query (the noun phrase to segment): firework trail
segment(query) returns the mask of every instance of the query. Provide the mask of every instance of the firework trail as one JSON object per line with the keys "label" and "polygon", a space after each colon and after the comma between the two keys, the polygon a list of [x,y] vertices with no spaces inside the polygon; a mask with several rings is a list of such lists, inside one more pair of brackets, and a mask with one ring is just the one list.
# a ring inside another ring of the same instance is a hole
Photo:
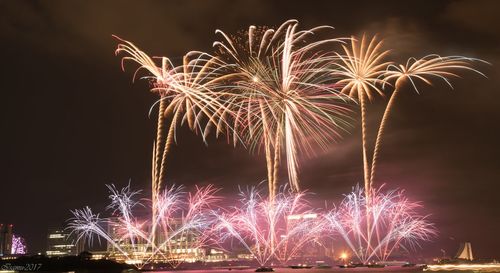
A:
{"label": "firework trail", "polygon": [[342,45],[345,55],[337,54],[340,61],[337,63],[338,69],[334,71],[334,75],[339,78],[338,84],[343,85],[341,92],[358,101],[361,109],[362,136],[364,179],[365,194],[369,199],[370,187],[370,165],[368,157],[367,136],[367,110],[366,108],[367,100],[372,100],[375,95],[384,95],[380,87],[384,82],[379,77],[385,72],[388,62],[383,61],[389,52],[382,49],[382,41],[375,37],[369,38],[363,35],[360,41],[354,37],[351,38],[351,46]]}
{"label": "firework trail", "polygon": [[218,57],[228,63],[235,64],[233,76],[228,80],[233,95],[230,99],[233,110],[235,136],[241,136],[251,150],[263,148],[266,158],[270,199],[277,195],[278,179],[278,171],[281,160],[281,153],[284,152],[287,164],[288,178],[292,189],[296,191],[300,189],[298,175],[298,153],[303,152],[309,155],[313,153],[312,142],[325,149],[330,143],[340,137],[340,131],[347,127],[350,111],[346,104],[348,98],[335,91],[335,82],[330,75],[333,67],[334,54],[322,53],[318,50],[314,50],[333,42],[342,42],[338,39],[322,39],[311,42],[304,41],[320,30],[331,28],[326,26],[317,27],[309,30],[297,31],[298,22],[290,19],[275,30],[251,26],[246,34],[238,36],[230,36],[217,29],[223,39],[213,44],[219,51]]}
{"label": "firework trail", "polygon": [[[184,55],[182,65],[176,66],[166,57],[161,58],[161,66],[157,66],[154,60],[132,43],[116,37],[120,42],[115,54],[123,53],[127,55],[122,58],[122,70],[126,61],[132,61],[139,65],[134,74],[134,80],[140,70],[146,70],[150,76],[142,77],[152,82],[151,91],[158,94],[160,98],[157,102],[159,108],[157,126],[157,134],[153,149],[152,180],[152,200],[157,200],[165,179],[167,156],[176,136],[176,128],[186,123],[190,129],[196,132],[200,132],[205,142],[210,129],[215,128],[218,136],[224,129],[230,128],[223,118],[231,115],[229,109],[223,100],[224,93],[216,91],[225,87],[221,82],[232,74],[224,74],[228,65],[208,54],[196,51],[192,51]],[[165,124],[168,117],[172,117],[167,131]],[[155,211],[152,216],[155,218]],[[157,205],[153,205],[154,210]]]}
{"label": "firework trail", "polygon": [[284,264],[297,254],[305,245],[310,243],[323,234],[325,222],[316,212],[310,208],[305,200],[305,194],[301,192],[294,192],[283,187],[272,201],[259,193],[254,186],[246,191],[240,191],[239,205],[233,207],[230,211],[217,214],[218,220],[213,231],[221,244],[228,239],[235,239],[252,254],[260,265],[264,265],[274,259]]}
{"label": "firework trail", "polygon": [[[174,66],[168,58],[161,58],[161,67],[158,67],[154,60],[132,43],[115,36],[114,37],[120,41],[115,52],[116,56],[121,53],[127,54],[121,61],[122,70],[125,70],[125,62],[128,61],[134,62],[140,66],[135,70],[133,78],[135,80],[140,70],[146,70],[151,76],[142,77],[151,81],[153,85],[167,86],[174,81],[171,74]],[[165,98],[166,94],[163,92],[159,92],[159,108],[157,124],[157,137],[153,148],[152,179],[152,200],[157,200],[158,189],[160,186],[160,170],[162,150],[164,146],[165,136],[164,130],[166,117],[165,112],[168,102]],[[153,219],[155,216],[155,212],[153,212]]]}
{"label": "firework trail", "polygon": [[[228,65],[205,53],[201,52],[190,52],[184,56],[182,65],[175,68],[173,72],[174,83],[166,86],[162,85],[158,86],[153,89],[167,94],[164,99],[170,101],[165,110],[165,115],[172,115],[172,119],[170,125],[167,135],[165,146],[161,160],[159,180],[161,186],[164,177],[167,155],[170,147],[174,140],[176,128],[186,122],[190,129],[196,132],[200,132],[204,142],[206,143],[206,138],[212,128],[215,128],[217,137],[226,127],[225,116],[230,116],[230,111],[223,99],[225,93],[217,91],[224,88],[223,80],[231,75],[222,74]],[[158,187],[158,191],[162,188]]]}
{"label": "firework trail", "polygon": [[394,250],[398,248],[408,250],[419,246],[419,242],[429,240],[437,234],[434,226],[427,220],[427,216],[422,216],[416,211],[422,207],[419,203],[410,201],[404,196],[404,192],[395,190],[384,193],[380,189],[372,189],[370,204],[362,188],[356,187],[352,193],[346,195],[339,207],[328,213],[325,217],[332,231],[339,234],[360,262],[367,263],[373,260],[386,261]]}
{"label": "firework trail", "polygon": [[389,115],[394,106],[396,98],[403,86],[409,82],[414,90],[418,93],[420,93],[416,85],[416,81],[420,80],[426,84],[432,85],[432,79],[439,79],[444,81],[451,88],[453,88],[448,78],[457,77],[461,77],[452,71],[461,70],[472,71],[486,77],[484,74],[471,67],[474,62],[485,62],[481,60],[459,56],[451,56],[443,57],[433,54],[419,59],[411,58],[407,61],[405,65],[400,64],[398,65],[390,64],[384,74],[384,81],[389,82],[394,81],[394,90],[385,109],[378,131],[373,152],[373,159],[371,169],[371,177],[370,186],[374,183],[378,158],[383,139],[383,135]]}
{"label": "firework trail", "polygon": [[136,218],[133,212],[135,207],[145,205],[140,202],[134,200],[139,191],[132,191],[129,185],[119,191],[113,186],[109,186],[111,202],[107,209],[113,213],[111,217],[102,219],[87,207],[81,210],[72,211],[74,217],[70,219],[68,227],[77,237],[77,241],[85,240],[91,245],[95,236],[99,240],[104,239],[112,248],[120,253],[128,261],[137,261],[139,269],[156,259],[167,261],[174,267],[189,258],[188,255],[179,250],[184,247],[198,251],[196,255],[202,255],[201,249],[210,239],[203,235],[205,231],[210,229],[214,221],[212,206],[220,199],[215,195],[218,190],[212,186],[197,187],[194,194],[184,192],[182,187],[170,186],[157,195],[157,201],[151,203],[155,205],[156,217],[148,220]]}

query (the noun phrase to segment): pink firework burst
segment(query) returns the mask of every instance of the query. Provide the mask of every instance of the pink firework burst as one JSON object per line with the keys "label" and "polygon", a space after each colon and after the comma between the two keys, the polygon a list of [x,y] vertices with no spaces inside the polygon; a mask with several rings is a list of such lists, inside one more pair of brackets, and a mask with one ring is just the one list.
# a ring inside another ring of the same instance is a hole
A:
{"label": "pink firework burst", "polygon": [[382,192],[381,188],[372,190],[371,197],[369,204],[361,187],[356,187],[350,194],[346,195],[340,206],[328,213],[325,217],[332,231],[339,234],[360,262],[367,263],[373,260],[385,261],[389,258],[394,250],[398,248],[408,250],[419,246],[419,242],[430,240],[437,232],[433,224],[428,221],[428,216],[422,216],[417,211],[423,206],[417,202],[413,202],[407,199],[402,190],[394,190]]}
{"label": "pink firework burst", "polygon": [[274,200],[270,200],[259,192],[254,186],[246,191],[240,191],[239,205],[234,207],[229,211],[218,214],[218,222],[214,229],[218,233],[216,237],[221,243],[228,239],[235,239],[253,255],[259,264],[264,265],[272,260],[277,260],[283,264],[295,257],[306,244],[314,243],[324,231],[325,223],[315,210],[311,209],[305,199],[306,194],[302,192],[296,193],[283,187]]}
{"label": "pink firework burst", "polygon": [[[91,244],[94,237],[105,240],[117,257],[129,262],[133,262],[141,269],[145,264],[159,260],[169,262],[174,267],[195,255],[203,255],[202,250],[208,240],[204,233],[212,227],[214,218],[212,208],[213,204],[220,199],[215,195],[219,190],[210,185],[203,187],[196,187],[194,193],[186,193],[181,186],[174,186],[167,188],[157,196],[156,202],[151,202],[155,207],[155,217],[135,216],[139,207],[147,207],[142,203],[135,200],[140,191],[132,191],[129,186],[119,190],[113,186],[109,186],[111,203],[107,208],[112,211],[112,216],[107,218],[101,218],[87,207],[81,210],[72,211],[74,216],[69,222],[69,227],[77,236],[77,240],[85,239]],[[182,249],[190,249],[189,253]]]}

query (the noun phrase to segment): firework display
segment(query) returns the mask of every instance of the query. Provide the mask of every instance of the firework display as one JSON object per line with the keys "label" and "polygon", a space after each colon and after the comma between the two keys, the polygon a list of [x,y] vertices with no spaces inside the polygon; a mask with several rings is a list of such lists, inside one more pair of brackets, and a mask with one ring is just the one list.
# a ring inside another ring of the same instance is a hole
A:
{"label": "firework display", "polygon": [[[114,186],[108,186],[110,193],[111,204],[106,208],[111,212],[111,216],[102,218],[88,207],[72,211],[74,217],[69,222],[69,228],[77,237],[77,241],[84,240],[91,245],[96,236],[98,240],[104,239],[113,253],[120,253],[117,258],[136,265],[141,268],[146,264],[159,260],[170,263],[174,267],[185,261],[191,261],[198,256],[202,256],[201,248],[208,239],[203,233],[210,227],[213,220],[211,207],[219,199],[216,195],[217,189],[212,186],[197,187],[194,193],[186,193],[181,186],[171,186],[162,191],[157,197],[156,202],[150,202],[156,206],[154,218],[137,217],[134,213],[147,206],[135,199],[139,192],[130,190],[130,185],[118,191]],[[187,253],[186,249],[192,250]]]}
{"label": "firework display", "polygon": [[[431,55],[418,59],[412,58],[403,66],[389,60],[389,49],[384,48],[383,39],[366,35],[348,38],[331,38],[332,27],[322,26],[300,31],[296,20],[288,20],[277,28],[249,26],[248,30],[233,35],[217,30],[220,40],[213,43],[216,52],[212,54],[196,51],[185,53],[179,66],[166,57],[152,58],[130,42],[120,39],[116,54],[126,54],[122,59],[122,69],[126,61],[138,64],[133,78],[143,71],[147,74],[142,77],[150,82],[152,92],[159,96],[154,106],[158,108],[157,132],[153,148],[150,202],[137,201],[138,192],[126,187],[120,190],[109,185],[111,203],[108,207],[109,217],[101,217],[89,208],[74,211],[69,226],[78,239],[91,243],[96,238],[105,240],[113,251],[119,253],[121,259],[142,265],[164,260],[175,266],[184,261],[198,259],[203,247],[209,246],[227,249],[229,242],[245,248],[260,265],[275,263],[285,264],[298,255],[308,245],[321,246],[321,238],[332,238],[344,241],[359,262],[386,261],[394,251],[409,251],[438,233],[426,216],[421,215],[422,204],[407,200],[402,190],[385,190],[374,185],[384,132],[397,95],[408,83],[418,92],[416,80],[431,85],[433,79],[443,80],[451,86],[449,78],[458,77],[457,70],[481,73],[471,65],[482,60],[456,56],[443,57]],[[233,145],[241,144],[252,151],[264,151],[267,170],[267,194],[251,187],[241,191],[237,203],[222,207],[215,206],[217,189],[211,186],[197,188],[193,194],[187,194],[182,188],[166,184],[167,159],[172,144],[176,142],[176,129],[185,124],[206,142],[209,134],[215,132],[216,137],[224,134]],[[311,208],[299,180],[300,162],[303,156],[314,156],[318,150],[326,150],[350,129],[357,104],[360,108],[364,187],[357,187],[332,211],[321,211]],[[377,130],[376,138],[372,146],[368,135],[368,104],[378,96],[383,97],[392,92]],[[279,170],[284,167],[288,178],[279,180]],[[148,217],[136,216],[141,212]]]}
{"label": "firework display", "polygon": [[[299,154],[312,155],[316,150],[313,144],[325,149],[347,129],[352,115],[350,104],[359,103],[361,112],[364,182],[365,194],[369,194],[372,187],[384,129],[395,98],[404,83],[408,81],[416,88],[414,81],[418,79],[430,85],[432,78],[442,79],[449,83],[448,78],[458,75],[450,71],[462,69],[479,72],[470,66],[475,59],[457,56],[442,57],[431,55],[418,59],[410,58],[406,65],[397,65],[387,60],[389,50],[383,48],[383,40],[376,37],[368,38],[366,34],[358,38],[310,38],[332,27],[321,26],[299,32],[297,20],[289,20],[276,29],[252,26],[245,32],[233,35],[216,30],[223,39],[213,43],[217,51],[215,55],[194,51],[185,55],[182,65],[176,66],[163,56],[160,65],[130,42],[122,40],[116,52],[128,54],[121,61],[134,61],[140,65],[134,76],[141,70],[147,70],[152,84],[152,91],[159,94],[158,106],[159,110],[157,137],[155,144],[153,179],[153,193],[157,194],[164,182],[167,154],[174,139],[176,127],[186,122],[191,129],[201,133],[204,140],[212,127],[218,134],[225,132],[232,134],[234,143],[241,142],[251,150],[263,148],[266,158],[269,196],[274,196],[279,185],[278,176],[281,161],[285,159],[290,187],[294,190],[299,191]],[[380,124],[371,160],[367,135],[367,104],[378,94],[382,96],[393,80],[395,87]],[[166,116],[171,117],[170,124],[165,134]],[[336,51],[340,43],[341,50]]]}
{"label": "firework display", "polygon": [[230,91],[233,95],[229,99],[234,113],[233,126],[236,135],[240,135],[245,143],[252,149],[263,147],[266,158],[268,172],[269,194],[271,198],[276,195],[278,187],[278,170],[284,153],[291,188],[297,191],[300,189],[298,175],[298,152],[309,154],[314,152],[312,143],[326,149],[328,144],[341,137],[339,132],[347,128],[350,111],[347,105],[348,97],[337,92],[335,79],[331,76],[336,56],[331,52],[318,50],[318,48],[341,42],[341,39],[318,39],[308,42],[318,32],[332,27],[323,26],[297,32],[298,22],[290,19],[277,29],[251,27],[244,35],[232,37],[219,30],[217,31],[224,39],[213,44],[219,51],[218,57],[234,64],[234,75],[230,80],[231,84]]}
{"label": "firework display", "polygon": [[257,189],[253,187],[245,191],[241,191],[239,203],[226,213],[218,214],[218,220],[213,229],[215,238],[219,244],[229,239],[235,239],[251,253],[261,266],[274,260],[284,264],[294,257],[306,244],[319,244],[317,239],[324,234],[325,223],[315,210],[311,209],[305,199],[305,193],[297,193],[284,188],[271,200],[261,194]]}
{"label": "firework display", "polygon": [[437,234],[434,226],[428,221],[426,216],[421,216],[418,211],[421,207],[420,203],[410,201],[404,196],[404,192],[394,190],[383,193],[382,188],[372,188],[369,200],[361,187],[356,187],[353,192],[347,195],[339,206],[325,216],[331,231],[338,234],[345,242],[359,261],[365,264],[374,261],[386,261],[395,249],[404,250],[414,249],[422,241],[427,241]]}

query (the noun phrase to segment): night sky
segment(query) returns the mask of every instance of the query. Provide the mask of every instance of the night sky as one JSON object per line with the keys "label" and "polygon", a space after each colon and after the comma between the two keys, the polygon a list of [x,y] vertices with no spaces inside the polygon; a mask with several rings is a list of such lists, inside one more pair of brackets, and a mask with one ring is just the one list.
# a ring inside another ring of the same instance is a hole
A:
{"label": "night sky", "polygon": [[[383,36],[387,48],[393,49],[391,58],[400,61],[412,56],[421,57],[430,53],[445,55],[462,55],[484,59],[493,64],[477,66],[489,79],[473,73],[463,73],[463,78],[453,80],[454,90],[439,81],[432,87],[422,86],[420,96],[409,89],[403,92],[390,121],[378,175],[388,189],[401,188],[413,200],[421,200],[425,206],[421,213],[428,214],[439,230],[439,237],[432,243],[424,243],[422,252],[427,256],[439,256],[442,248],[452,256],[462,241],[470,241],[476,257],[500,257],[500,171],[500,89],[500,1],[283,1],[12,1],[0,0],[1,101],[0,114],[1,128],[0,223],[13,223],[16,232],[26,238],[31,253],[45,249],[46,230],[50,226],[60,226],[71,216],[69,210],[89,205],[99,211],[107,204],[106,184],[126,185],[130,181],[135,189],[149,189],[151,151],[156,119],[147,115],[155,98],[145,82],[132,83],[133,66],[124,73],[114,52],[117,42],[110,35],[115,34],[133,42],[151,55],[169,57],[177,63],[188,50],[212,51],[212,42],[218,38],[213,32],[218,28],[230,33],[256,25],[278,26],[287,19],[298,19],[302,29],[324,24],[333,25],[338,38],[364,32]],[[227,194],[236,192],[238,185],[257,184],[267,177],[263,155],[252,155],[242,148],[234,148],[223,140],[212,140],[206,147],[199,137],[182,128],[168,163],[168,183],[192,185],[213,183]],[[328,151],[313,158],[303,157],[300,179],[305,188],[314,193],[316,202],[337,202],[355,185],[362,182],[362,168],[359,123]],[[379,98],[369,106],[371,137],[385,100]]]}

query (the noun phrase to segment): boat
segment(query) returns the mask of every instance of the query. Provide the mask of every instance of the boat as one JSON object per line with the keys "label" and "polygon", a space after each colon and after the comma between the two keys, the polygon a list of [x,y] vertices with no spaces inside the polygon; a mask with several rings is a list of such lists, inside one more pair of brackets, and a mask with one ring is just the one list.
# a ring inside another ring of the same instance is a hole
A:
{"label": "boat", "polygon": [[407,263],[402,265],[395,265],[373,264],[368,265],[362,264],[350,264],[340,265],[337,267],[341,270],[338,271],[346,271],[369,272],[415,272],[422,271],[426,268],[426,264],[411,264]]}
{"label": "boat", "polygon": [[264,267],[260,267],[255,270],[255,272],[274,272],[274,269],[271,267],[266,267],[262,266]]}
{"label": "boat", "polygon": [[251,268],[249,267],[251,266],[243,265],[237,265],[233,266],[229,265],[231,266],[222,266],[212,267],[212,269],[218,269],[218,270],[222,269],[226,269],[230,271],[233,270],[243,270]]}
{"label": "boat", "polygon": [[320,269],[331,269],[332,267],[332,266],[328,264],[323,263],[321,264],[317,264],[315,268]]}
{"label": "boat", "polygon": [[368,264],[367,267],[370,268],[383,268],[387,265],[381,264]]}
{"label": "boat", "polygon": [[313,268],[313,265],[304,264],[300,264],[298,265],[293,265],[289,266],[289,268],[294,269],[309,269]]}
{"label": "boat", "polygon": [[351,263],[340,265],[337,266],[340,268],[360,268],[365,267],[365,268],[368,266],[362,263],[352,263],[351,261]]}

